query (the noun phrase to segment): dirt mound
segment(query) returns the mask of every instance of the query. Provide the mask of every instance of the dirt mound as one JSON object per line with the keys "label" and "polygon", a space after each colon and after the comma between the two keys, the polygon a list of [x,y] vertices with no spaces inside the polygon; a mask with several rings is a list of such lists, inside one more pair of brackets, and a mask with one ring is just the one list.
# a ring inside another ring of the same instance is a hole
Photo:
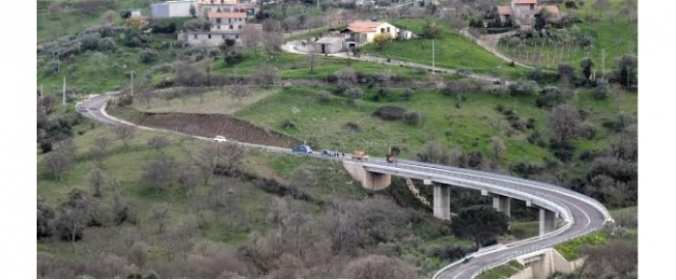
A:
{"label": "dirt mound", "polygon": [[228,139],[243,142],[282,147],[291,147],[303,142],[276,132],[267,130],[247,122],[236,119],[226,115],[208,114],[163,113],[141,113],[136,120],[137,124],[144,126],[162,128],[182,132],[188,134],[211,138],[217,135],[225,136]]}

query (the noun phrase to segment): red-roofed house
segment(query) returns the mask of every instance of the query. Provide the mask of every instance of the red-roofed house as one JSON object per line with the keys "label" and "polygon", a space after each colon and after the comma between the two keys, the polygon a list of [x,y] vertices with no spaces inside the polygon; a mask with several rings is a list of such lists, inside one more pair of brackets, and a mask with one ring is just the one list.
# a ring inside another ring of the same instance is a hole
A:
{"label": "red-roofed house", "polygon": [[512,0],[510,5],[500,6],[497,7],[500,18],[502,22],[510,21],[515,25],[528,29],[533,23],[536,14],[538,14],[543,8],[545,10],[554,16],[559,16],[560,12],[556,5],[537,5],[537,0]]}
{"label": "red-roofed house", "polygon": [[348,27],[342,30],[341,33],[345,34],[345,39],[348,41],[353,41],[360,44],[369,43],[373,41],[374,37],[378,34],[385,33],[389,33],[392,38],[396,38],[399,31],[398,28],[386,22],[374,21],[354,21],[348,25]]}
{"label": "red-roofed house", "polygon": [[208,14],[208,18],[211,23],[211,31],[236,31],[241,30],[243,25],[246,24],[246,20],[247,16],[246,13],[217,12],[212,12]]}

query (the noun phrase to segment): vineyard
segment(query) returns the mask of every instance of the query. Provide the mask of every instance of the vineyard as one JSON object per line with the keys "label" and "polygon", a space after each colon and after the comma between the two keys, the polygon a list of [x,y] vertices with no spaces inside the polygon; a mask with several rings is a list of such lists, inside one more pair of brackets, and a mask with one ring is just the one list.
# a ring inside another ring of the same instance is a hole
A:
{"label": "vineyard", "polygon": [[266,145],[285,147],[289,147],[301,143],[300,141],[273,131],[268,131],[245,121],[242,121],[225,115],[215,114],[194,114],[172,113],[141,113],[136,116],[135,122],[140,125],[144,126],[168,129],[188,134],[211,138],[217,135],[225,136],[229,140]]}

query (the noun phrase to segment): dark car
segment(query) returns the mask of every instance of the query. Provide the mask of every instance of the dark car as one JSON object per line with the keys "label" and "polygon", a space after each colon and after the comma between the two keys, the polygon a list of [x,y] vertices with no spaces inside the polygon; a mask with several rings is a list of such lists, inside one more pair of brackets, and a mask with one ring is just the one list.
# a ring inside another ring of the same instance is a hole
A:
{"label": "dark car", "polygon": [[321,155],[328,156],[336,156],[337,154],[338,153],[330,150],[328,150],[325,149],[321,151]]}

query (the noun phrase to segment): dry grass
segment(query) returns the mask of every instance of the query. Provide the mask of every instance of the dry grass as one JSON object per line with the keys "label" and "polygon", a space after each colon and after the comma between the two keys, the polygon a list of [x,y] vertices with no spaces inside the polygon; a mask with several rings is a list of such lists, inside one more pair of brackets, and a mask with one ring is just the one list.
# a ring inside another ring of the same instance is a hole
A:
{"label": "dry grass", "polygon": [[134,103],[133,107],[139,111],[157,113],[194,113],[217,114],[226,114],[231,115],[265,98],[279,93],[280,89],[276,88],[268,89],[254,88],[251,95],[244,98],[240,101],[234,98],[225,91],[218,89],[212,89],[206,92],[201,103],[199,96],[194,95],[189,97],[184,100],[180,98],[165,100],[161,98],[153,98],[150,103],[150,108],[147,107],[145,103],[139,101]]}

